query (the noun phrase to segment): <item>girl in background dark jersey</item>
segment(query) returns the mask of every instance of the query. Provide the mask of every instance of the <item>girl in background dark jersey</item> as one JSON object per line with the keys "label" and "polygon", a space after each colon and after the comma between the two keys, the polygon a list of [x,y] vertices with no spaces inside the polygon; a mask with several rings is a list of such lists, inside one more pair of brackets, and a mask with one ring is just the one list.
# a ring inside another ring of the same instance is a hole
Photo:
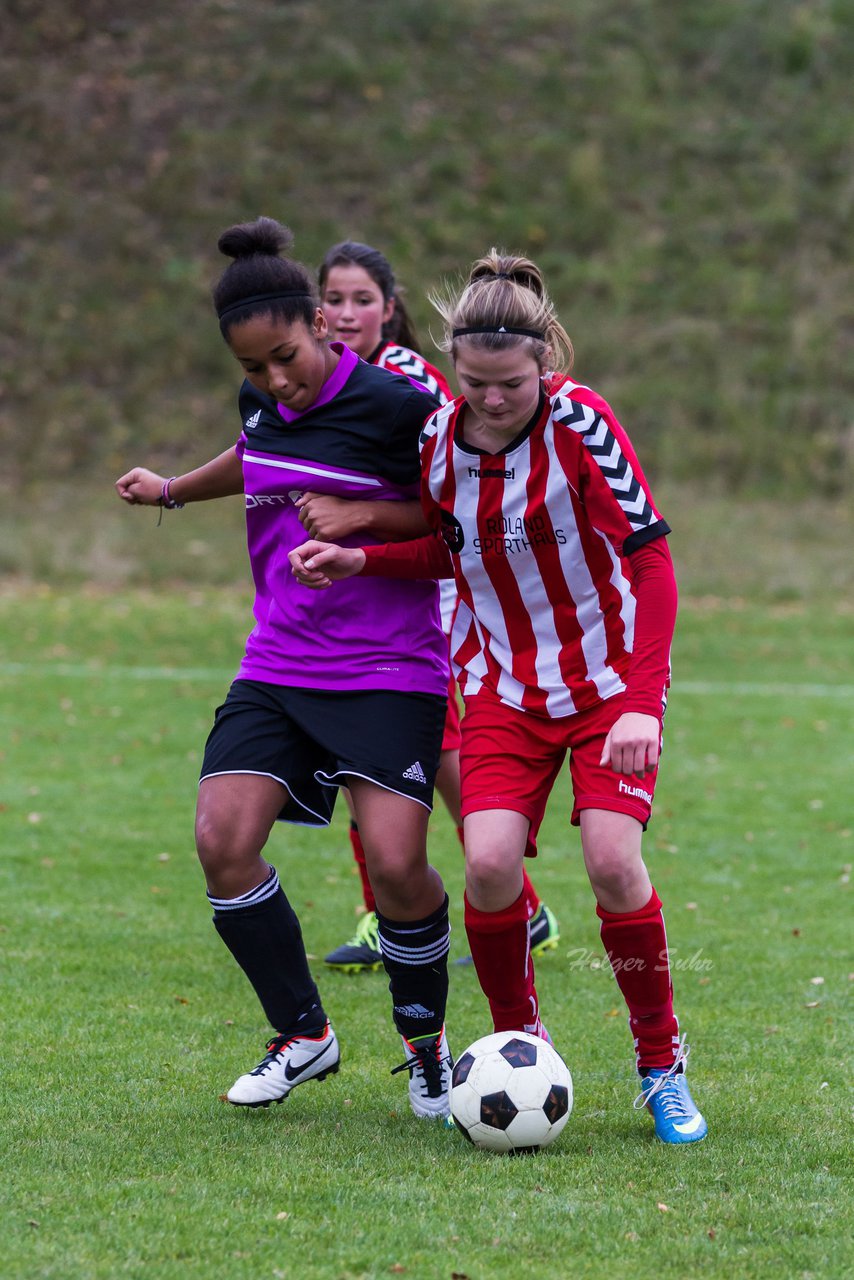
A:
{"label": "girl in background dark jersey", "polygon": [[[388,259],[378,250],[361,242],[344,241],[327,250],[318,273],[321,303],[332,337],[339,339],[369,363],[392,370],[426,387],[446,402],[454,398],[443,374],[420,354],[417,332]],[[381,965],[376,906],[367,871],[358,828],[351,808],[350,843],[360,873],[365,911],[353,936],[324,958],[329,966],[348,973],[374,970]],[[446,720],[436,784],[456,827],[462,845],[463,836],[460,803],[460,726],[455,681],[451,676]],[[357,503],[344,502],[327,495],[305,493],[300,501],[302,523],[311,536],[334,541],[358,531],[362,514]],[[540,899],[526,873],[524,883],[530,921],[532,954],[539,955],[558,946],[559,932],[556,917]],[[443,630],[449,635],[457,598],[452,580],[439,583]]]}
{"label": "girl in background dark jersey", "polygon": [[396,583],[375,595],[367,582],[330,608],[305,608],[288,568],[287,549],[305,537],[295,500],[309,488],[341,498],[368,497],[369,513],[352,545],[396,535],[395,517],[418,492],[417,435],[439,399],[387,372],[363,364],[344,344],[331,343],[314,284],[306,268],[282,255],[292,242],[289,230],[265,218],[223,232],[218,248],[233,260],[213,290],[222,334],[246,375],[239,397],[243,430],[237,445],[195,470],[171,479],[138,467],[118,479],[117,490],[126,502],[172,507],[244,492],[250,557],[256,589],[255,622],[237,678],[217,714],[204,754],[196,817],[196,843],[218,932],[251,983],[275,1031],[262,1062],[237,1080],[226,1096],[235,1105],[262,1106],[285,1098],[294,1086],[338,1070],[339,1048],[308,966],[299,922],[262,850],[277,818],[315,826],[328,823],[339,784],[350,788],[378,904],[380,945],[390,981],[395,1023],[404,1041],[411,1108],[420,1117],[446,1116],[451,1061],[444,1030],[448,942],[447,898],[439,875],[426,861],[426,830],[442,734],[447,686],[447,643],[440,628],[436,584],[420,584],[407,600]]}
{"label": "girl in background dark jersey", "polygon": [[521,877],[523,855],[531,854],[550,791],[569,751],[574,800],[571,822],[580,826],[583,857],[596,900],[602,940],[628,1008],[642,1088],[635,1104],[649,1107],[659,1139],[674,1144],[700,1141],[708,1130],[691,1097],[684,1072],[687,1051],[676,1021],[662,905],[650,881],[640,848],[655,789],[677,593],[666,538],[669,528],[656,509],[631,444],[605,400],[554,369],[571,366],[572,350],[534,263],[494,252],[475,263],[461,296],[437,300],[462,396],[433,414],[421,435],[422,503],[435,534],[413,542],[354,550],[310,542],[290,553],[295,573],[303,584],[320,588],[354,573],[418,577],[453,573],[460,598],[450,648],[465,702],[461,760],[466,859],[466,927],[477,971],[497,1030],[525,1029],[549,1039],[539,1015]]}

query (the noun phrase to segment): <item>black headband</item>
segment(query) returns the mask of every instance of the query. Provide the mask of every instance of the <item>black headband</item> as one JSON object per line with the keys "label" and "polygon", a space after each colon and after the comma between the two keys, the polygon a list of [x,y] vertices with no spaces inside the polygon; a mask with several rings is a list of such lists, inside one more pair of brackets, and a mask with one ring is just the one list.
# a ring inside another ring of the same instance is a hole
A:
{"label": "black headband", "polygon": [[453,329],[452,334],[452,339],[472,334],[505,334],[526,336],[541,341],[545,341],[545,336],[542,332],[525,328],[506,326],[477,326]]}
{"label": "black headband", "polygon": [[263,303],[290,297],[302,297],[311,299],[312,295],[305,290],[282,290],[280,291],[250,296],[227,305],[218,314],[218,318],[221,319],[230,313],[250,305]]}

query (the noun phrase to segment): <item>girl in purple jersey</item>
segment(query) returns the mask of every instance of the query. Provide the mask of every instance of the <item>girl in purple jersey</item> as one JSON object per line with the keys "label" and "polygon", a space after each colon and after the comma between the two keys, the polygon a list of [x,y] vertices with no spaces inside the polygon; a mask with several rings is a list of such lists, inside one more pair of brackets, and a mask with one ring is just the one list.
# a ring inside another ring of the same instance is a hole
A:
{"label": "girl in purple jersey", "polygon": [[[454,397],[442,372],[423,358],[417,333],[389,260],[371,245],[349,240],[333,245],[325,254],[318,273],[321,303],[332,337],[345,342],[361,359],[405,376],[439,395],[445,403]],[[358,827],[351,807],[350,843],[360,873],[365,911],[353,936],[324,958],[330,967],[349,973],[376,970],[381,964],[376,907]],[[300,500],[300,518],[309,535],[333,541],[356,532],[369,511],[357,501],[343,501],[326,494],[308,492]],[[460,787],[460,726],[456,682],[451,677],[440,764],[435,782],[463,844]],[[540,898],[526,873],[523,884],[530,921],[532,954],[539,955],[558,946],[559,932],[556,917]],[[439,582],[443,630],[449,635],[458,596],[452,580]],[[415,504],[413,529],[421,527],[420,504]],[[468,955],[457,963],[471,963]]]}
{"label": "girl in purple jersey", "polygon": [[237,678],[216,715],[202,766],[196,818],[196,843],[218,932],[247,976],[275,1030],[262,1062],[237,1080],[226,1095],[234,1105],[261,1106],[284,1099],[295,1086],[339,1070],[339,1047],[309,969],[298,919],[263,851],[275,820],[325,826],[340,784],[350,790],[376,895],[383,962],[389,975],[395,1024],[403,1039],[412,1110],[423,1118],[447,1115],[451,1060],[444,1031],[449,935],[447,900],[441,879],[426,859],[426,831],[445,715],[448,646],[439,624],[437,585],[421,583],[408,595],[396,582],[376,593],[366,582],[332,608],[309,606],[291,576],[287,552],[305,537],[297,504],[308,489],[340,498],[364,497],[371,509],[353,546],[398,536],[397,521],[419,489],[418,434],[439,400],[401,378],[363,363],[343,344],[332,343],[311,275],[284,254],[293,239],[286,227],[265,218],[223,232],[218,248],[233,260],[214,288],[213,299],[223,336],[246,376],[239,398],[243,429],[237,445],[184,475],[168,478],[137,466],[116,481],[124,501],[165,507],[245,493],[256,619]]}

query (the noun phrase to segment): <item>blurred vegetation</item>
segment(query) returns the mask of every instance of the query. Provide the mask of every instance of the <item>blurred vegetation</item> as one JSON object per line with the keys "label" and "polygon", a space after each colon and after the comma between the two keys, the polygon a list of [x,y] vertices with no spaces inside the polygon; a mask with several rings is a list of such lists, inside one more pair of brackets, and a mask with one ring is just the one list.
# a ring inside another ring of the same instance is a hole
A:
{"label": "blurred vegetation", "polygon": [[608,397],[634,437],[649,472],[675,483],[691,478],[720,493],[844,496],[854,479],[852,205],[854,198],[851,68],[854,63],[854,0],[526,0],[365,0],[350,9],[326,0],[152,0],[143,8],[129,0],[6,0],[0,74],[6,137],[0,195],[0,267],[4,302],[0,354],[0,430],[4,484],[20,492],[40,480],[110,479],[136,461],[176,470],[220,450],[236,434],[236,376],[210,311],[209,286],[226,262],[216,253],[216,236],[228,224],[265,212],[293,226],[298,256],[313,266],[330,243],[346,235],[385,249],[405,284],[428,351],[429,308],[423,294],[495,242],[540,260],[577,349],[576,375]]}

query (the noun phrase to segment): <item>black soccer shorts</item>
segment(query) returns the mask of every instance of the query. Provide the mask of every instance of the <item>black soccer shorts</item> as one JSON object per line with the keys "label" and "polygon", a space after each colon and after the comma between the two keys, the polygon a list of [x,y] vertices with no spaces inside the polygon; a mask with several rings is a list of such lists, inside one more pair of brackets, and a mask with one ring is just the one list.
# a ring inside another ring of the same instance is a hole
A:
{"label": "black soccer shorts", "polygon": [[279,815],[281,820],[302,825],[325,826],[330,822],[339,785],[346,786],[350,777],[362,778],[432,809],[433,788],[440,755],[447,702],[444,696],[391,691],[331,692],[236,679],[215,715],[214,724],[207,741],[199,780],[222,774],[246,773],[270,776],[285,785],[291,798]]}

